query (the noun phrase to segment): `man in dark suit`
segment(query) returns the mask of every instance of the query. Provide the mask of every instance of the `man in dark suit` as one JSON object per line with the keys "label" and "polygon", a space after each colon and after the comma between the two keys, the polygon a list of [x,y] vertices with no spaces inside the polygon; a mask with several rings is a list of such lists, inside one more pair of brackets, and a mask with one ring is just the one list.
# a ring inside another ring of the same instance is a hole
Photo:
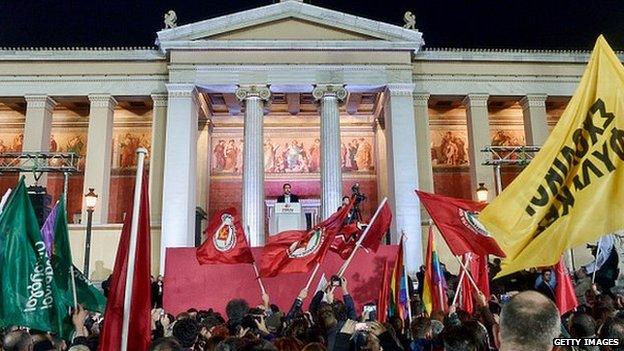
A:
{"label": "man in dark suit", "polygon": [[553,281],[552,273],[550,269],[543,270],[541,275],[542,281],[537,285],[536,290],[544,295],[550,299],[554,302],[555,300],[555,289],[554,285],[557,283]]}
{"label": "man in dark suit", "polygon": [[288,182],[283,185],[283,195],[282,195],[277,198],[277,202],[280,203],[298,203],[299,199],[297,195],[291,194],[291,186]]}

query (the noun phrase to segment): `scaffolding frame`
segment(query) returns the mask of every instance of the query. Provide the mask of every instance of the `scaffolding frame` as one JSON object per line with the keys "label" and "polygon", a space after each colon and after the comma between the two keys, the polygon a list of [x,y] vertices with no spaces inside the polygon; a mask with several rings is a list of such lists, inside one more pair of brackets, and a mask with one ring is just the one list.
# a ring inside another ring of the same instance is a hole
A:
{"label": "scaffolding frame", "polygon": [[36,183],[37,183],[44,173],[62,173],[64,176],[63,194],[67,197],[68,187],[68,180],[69,174],[80,172],[78,165],[80,156],[73,152],[45,152],[10,152],[0,153],[0,174],[7,173],[32,173]]}
{"label": "scaffolding frame", "polygon": [[493,166],[495,171],[495,178],[496,194],[498,195],[502,190],[501,168],[503,165],[520,166],[525,166],[530,163],[541,148],[540,146],[529,145],[513,146],[499,146],[489,145],[480,150],[483,153],[488,153],[489,155],[481,165]]}

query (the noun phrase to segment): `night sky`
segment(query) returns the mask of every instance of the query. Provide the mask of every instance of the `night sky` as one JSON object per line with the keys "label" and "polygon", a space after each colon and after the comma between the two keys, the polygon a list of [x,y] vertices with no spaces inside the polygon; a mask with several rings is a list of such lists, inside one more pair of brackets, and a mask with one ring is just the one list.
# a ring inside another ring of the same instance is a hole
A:
{"label": "night sky", "polygon": [[[614,48],[624,49],[624,0],[601,1],[597,0],[572,1],[554,0],[502,0],[494,1],[408,0],[359,0],[312,0],[312,4],[402,26],[404,11],[409,10],[415,13],[417,26],[424,35],[427,47],[551,49],[591,49],[598,34],[604,34]],[[69,0],[0,0],[0,46],[8,47],[53,46],[153,46],[155,34],[162,26],[162,15],[171,8],[177,12],[179,25],[185,24],[272,3],[272,0],[260,1],[226,0],[169,0],[101,1]]]}

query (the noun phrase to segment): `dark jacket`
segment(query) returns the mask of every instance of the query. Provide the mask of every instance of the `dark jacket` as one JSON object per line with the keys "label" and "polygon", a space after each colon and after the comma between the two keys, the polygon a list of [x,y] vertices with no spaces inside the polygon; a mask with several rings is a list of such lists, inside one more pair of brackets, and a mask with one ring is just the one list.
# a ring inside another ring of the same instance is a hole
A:
{"label": "dark jacket", "polygon": [[543,281],[537,288],[537,291],[544,295],[550,299],[554,302],[555,302],[555,293],[553,288],[547,283]]}
{"label": "dark jacket", "polygon": [[[299,199],[297,195],[291,194],[290,197],[290,202],[293,203],[298,203],[299,201]],[[283,195],[279,196],[278,195],[277,202],[280,203],[284,203],[285,201],[285,196]]]}

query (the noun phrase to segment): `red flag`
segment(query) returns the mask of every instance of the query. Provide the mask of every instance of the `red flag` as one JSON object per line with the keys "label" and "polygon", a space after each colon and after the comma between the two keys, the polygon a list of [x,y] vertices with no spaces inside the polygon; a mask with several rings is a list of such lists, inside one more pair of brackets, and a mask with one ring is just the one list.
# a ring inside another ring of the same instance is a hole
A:
{"label": "red flag", "polygon": [[[392,220],[392,213],[386,201],[379,210],[377,216],[373,218],[367,233],[361,244],[363,248],[369,251],[376,252],[380,245],[382,238],[389,230]],[[330,250],[339,254],[342,259],[347,259],[355,248],[357,242],[363,233],[354,222],[342,228],[333,241]]]}
{"label": "red flag", "polygon": [[381,285],[379,293],[377,308],[377,320],[381,323],[385,323],[387,319],[388,303],[390,284],[388,280],[388,261],[386,258],[384,261],[384,267],[382,275]]}
{"label": "red flag", "polygon": [[286,231],[270,237],[263,249],[260,270],[260,277],[270,277],[285,273],[294,273],[307,272],[313,268],[316,264],[321,262],[335,236],[342,227],[343,223],[352,206],[347,206],[334,214],[308,231],[302,230],[296,230]]}
{"label": "red flag", "polygon": [[576,296],[573,284],[562,259],[555,266],[556,287],[555,288],[555,298],[557,307],[561,315],[573,310],[578,306],[578,302]]}
{"label": "red flag", "polygon": [[438,195],[416,190],[417,194],[444,238],[452,253],[458,257],[468,252],[472,252],[479,256],[491,254],[501,257],[505,257],[505,253],[488,233],[485,229],[476,219],[478,212],[484,208],[486,204],[468,200],[459,199]]}
{"label": "red flag", "polygon": [[201,246],[197,248],[196,255],[197,259],[200,264],[216,264],[220,263],[225,264],[253,263],[254,259],[248,244],[237,212],[235,208],[229,208],[218,212],[213,215],[206,230],[206,240]]}
{"label": "red flag", "polygon": [[[150,229],[148,187],[148,178],[143,175],[140,199],[138,230],[136,252],[129,325],[128,350],[144,351],[148,349],[151,339],[150,321],[151,297],[150,264]],[[110,291],[106,306],[104,323],[98,350],[103,351],[117,351],[121,349],[122,328],[124,311],[124,301],[130,241],[133,204],[131,204],[123,226],[112,276]]]}
{"label": "red flag", "polygon": [[330,250],[338,254],[341,258],[345,260],[349,257],[362,233],[362,229],[358,228],[358,223],[351,223],[342,227],[342,228],[331,243]]}
{"label": "red flag", "polygon": [[362,247],[373,252],[377,252],[381,242],[382,237],[387,233],[390,227],[392,220],[392,213],[389,205],[386,201],[378,213],[377,217],[373,221],[368,229],[368,233],[362,242]]}
{"label": "red flag", "polygon": [[[464,272],[464,276],[462,280],[459,303],[459,308],[467,312],[472,314],[474,307],[473,299],[474,289],[470,281],[468,275],[467,277],[468,272]],[[463,259],[464,264],[469,263],[465,255]],[[463,272],[463,267],[459,269]],[[472,265],[468,264],[467,266],[469,267]]]}
{"label": "red flag", "polygon": [[490,297],[490,291],[488,269],[488,261],[487,256],[479,256],[474,254],[470,254],[471,259],[469,267],[470,271],[475,282],[480,291],[488,298]]}

